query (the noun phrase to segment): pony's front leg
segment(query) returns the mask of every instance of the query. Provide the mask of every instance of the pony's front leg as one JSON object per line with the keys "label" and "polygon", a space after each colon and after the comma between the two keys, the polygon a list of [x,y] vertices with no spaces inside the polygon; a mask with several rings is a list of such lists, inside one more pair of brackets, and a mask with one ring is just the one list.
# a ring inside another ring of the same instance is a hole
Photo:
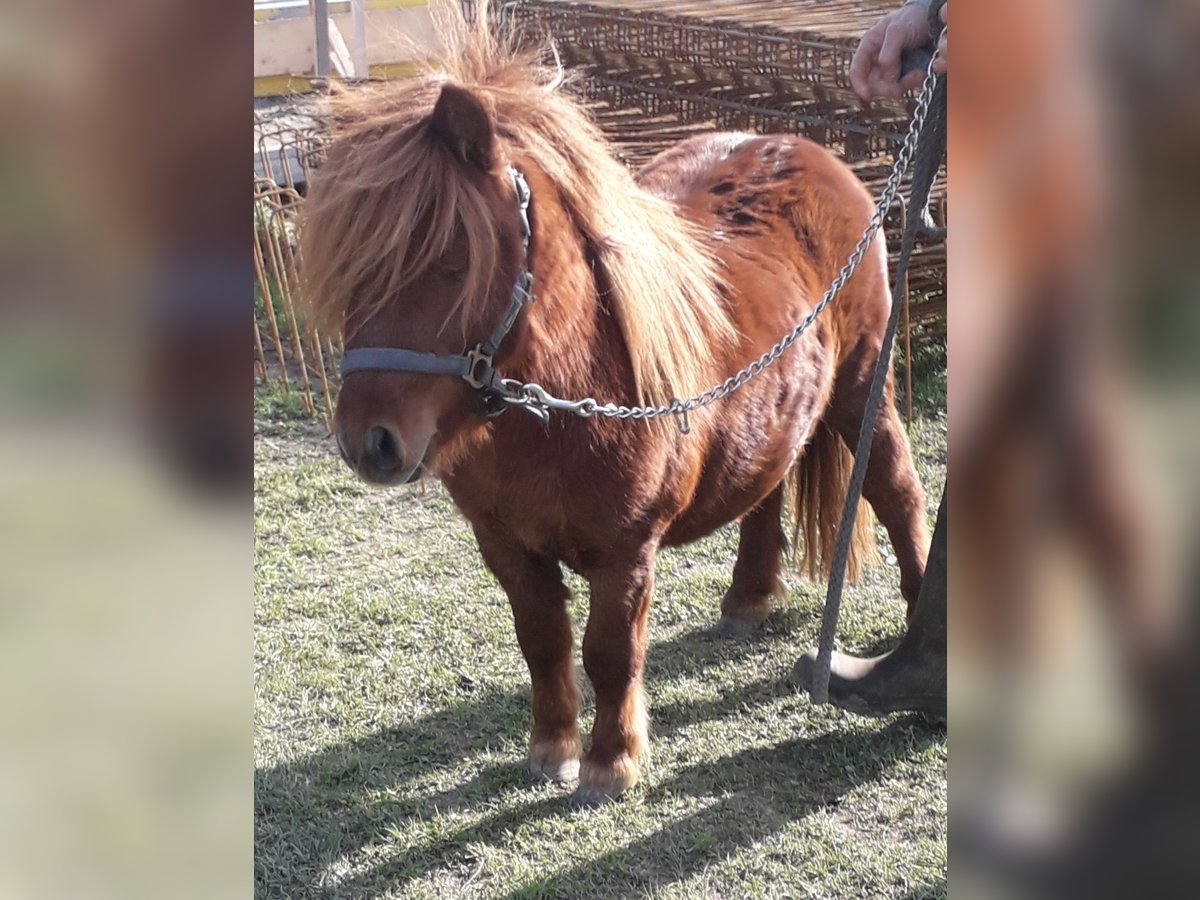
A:
{"label": "pony's front leg", "polygon": [[642,689],[642,677],[650,602],[653,585],[655,553],[653,547],[643,547],[629,561],[588,575],[591,586],[591,607],[583,644],[583,665],[595,689],[596,712],[590,747],[580,768],[580,783],[571,800],[574,806],[588,806],[612,800],[639,780],[639,760],[647,748],[647,719]]}
{"label": "pony's front leg", "polygon": [[533,722],[528,758],[529,770],[536,777],[562,782],[575,780],[579,771],[580,742],[577,723],[579,699],[573,664],[573,641],[569,614],[565,606],[570,592],[563,583],[560,565],[556,560],[528,552],[499,532],[476,527],[475,531],[486,563],[505,590],[512,609],[518,642],[529,669],[531,678]]}

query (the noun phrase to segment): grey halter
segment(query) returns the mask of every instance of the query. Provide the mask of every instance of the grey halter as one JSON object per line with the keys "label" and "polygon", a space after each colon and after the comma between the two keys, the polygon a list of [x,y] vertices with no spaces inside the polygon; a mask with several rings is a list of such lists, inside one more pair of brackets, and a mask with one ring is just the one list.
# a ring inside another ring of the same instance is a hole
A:
{"label": "grey halter", "polygon": [[382,347],[358,348],[347,351],[342,359],[341,372],[343,377],[357,371],[399,371],[460,377],[472,387],[482,392],[489,415],[497,415],[509,405],[505,400],[511,393],[495,370],[493,360],[502,341],[511,329],[525,304],[533,301],[532,287],[534,279],[529,270],[529,246],[531,231],[528,215],[531,193],[525,178],[514,166],[508,166],[507,171],[515,190],[518,202],[518,212],[524,256],[522,269],[513,287],[509,303],[500,321],[485,342],[456,355],[431,353],[399,348]]}

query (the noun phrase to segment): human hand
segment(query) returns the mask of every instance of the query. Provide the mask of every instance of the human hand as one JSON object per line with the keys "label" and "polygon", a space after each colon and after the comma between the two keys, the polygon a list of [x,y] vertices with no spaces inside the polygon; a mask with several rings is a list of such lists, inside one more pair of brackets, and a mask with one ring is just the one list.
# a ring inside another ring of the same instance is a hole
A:
{"label": "human hand", "polygon": [[[901,77],[901,51],[929,45],[930,39],[927,5],[912,2],[903,6],[882,18],[864,33],[850,67],[850,81],[855,92],[865,103],[877,97],[899,99],[905,91],[921,86],[925,73],[917,69]],[[944,19],[946,13],[944,6],[941,12]]]}

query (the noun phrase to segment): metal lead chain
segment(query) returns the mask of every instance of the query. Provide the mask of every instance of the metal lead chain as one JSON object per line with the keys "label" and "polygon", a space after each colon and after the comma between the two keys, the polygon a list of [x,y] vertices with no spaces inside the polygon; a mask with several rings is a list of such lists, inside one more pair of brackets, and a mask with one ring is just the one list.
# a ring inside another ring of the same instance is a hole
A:
{"label": "metal lead chain", "polygon": [[537,384],[525,384],[513,379],[503,379],[502,384],[507,393],[506,402],[535,411],[564,410],[584,418],[599,416],[621,419],[654,419],[669,415],[676,416],[682,433],[690,431],[688,414],[723,399],[739,389],[776,362],[796,342],[838,295],[857,269],[881,227],[898,191],[902,177],[908,168],[928,112],[936,81],[932,66],[939,55],[935,52],[931,57],[904,141],[875,206],[875,211],[846,262],[820,300],[805,317],[775,344],[742,369],[706,391],[683,401],[675,398],[670,404],[655,406],[626,406],[609,403],[602,404],[592,398],[571,401],[553,397]]}

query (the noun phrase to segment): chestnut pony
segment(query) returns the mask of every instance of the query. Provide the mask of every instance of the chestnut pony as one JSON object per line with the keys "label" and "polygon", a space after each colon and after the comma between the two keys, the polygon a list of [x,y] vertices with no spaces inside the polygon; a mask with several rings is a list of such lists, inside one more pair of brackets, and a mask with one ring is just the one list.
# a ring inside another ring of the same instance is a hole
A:
{"label": "chestnut pony", "polygon": [[[508,48],[486,30],[461,24],[444,36],[451,46],[443,69],[381,90],[348,94],[333,116],[341,128],[307,198],[302,256],[312,312],[343,331],[348,360],[364,348],[401,349],[412,366],[355,366],[345,375],[336,410],[336,437],[345,462],[370,483],[399,484],[427,475],[440,478],[476,535],[484,560],[507,594],[531,678],[533,723],[528,762],[536,776],[580,781],[572,801],[589,804],[618,795],[637,781],[648,730],[641,685],[656,554],[740,519],[739,554],[720,611],[725,631],[747,630],[764,619],[780,586],[787,514],[812,572],[831,547],[867,389],[890,305],[885,249],[878,239],[839,298],[777,363],[727,399],[692,415],[688,435],[670,418],[645,423],[551,412],[548,423],[491,397],[464,379],[426,365],[435,355],[455,368],[466,350],[485,343],[509,308],[514,285],[525,268],[533,274],[533,300],[522,306],[494,356],[495,370],[569,399],[666,402],[718,383],[759,355],[811,309],[843,264],[872,212],[872,199],[850,170],[822,148],[792,135],[712,134],[665,151],[634,177],[616,161],[582,104],[561,90],[561,71]],[[889,381],[864,493],[892,540],[910,610],[921,584],[927,543],[924,500]],[[582,644],[583,665],[595,689],[596,711],[590,746],[581,757],[572,634],[561,565],[580,573],[590,583],[590,612]],[[522,175],[530,190],[528,247],[522,237],[518,183]]]}

